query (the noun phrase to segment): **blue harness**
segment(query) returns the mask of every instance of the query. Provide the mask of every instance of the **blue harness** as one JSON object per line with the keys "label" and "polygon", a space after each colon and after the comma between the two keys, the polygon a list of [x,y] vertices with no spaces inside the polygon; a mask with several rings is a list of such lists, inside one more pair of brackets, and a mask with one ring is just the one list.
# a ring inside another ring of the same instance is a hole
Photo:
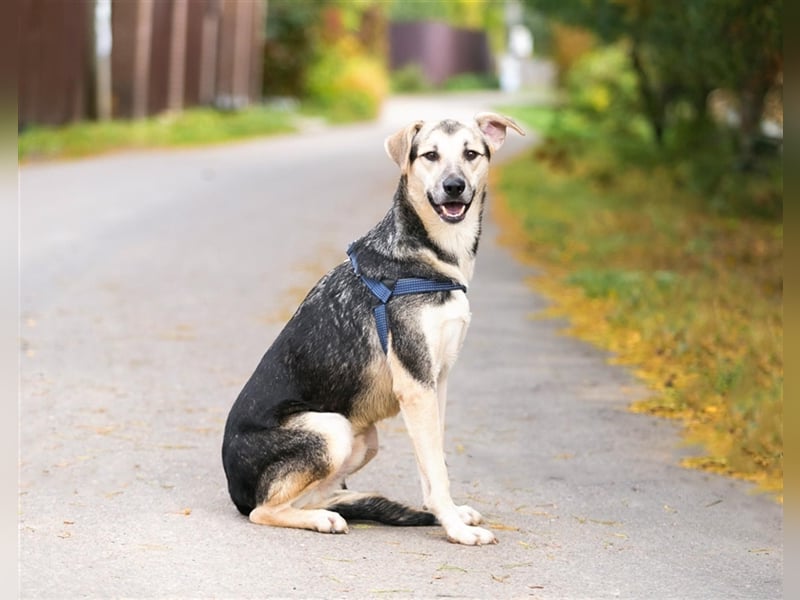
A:
{"label": "blue harness", "polygon": [[356,256],[352,249],[353,243],[348,248],[347,253],[354,272],[371,292],[381,302],[373,309],[380,342],[384,353],[388,353],[388,338],[389,326],[386,305],[390,298],[403,295],[460,290],[466,293],[467,289],[464,285],[450,281],[433,280],[422,278],[402,278],[397,280],[391,289],[381,281],[365,276],[360,272]]}

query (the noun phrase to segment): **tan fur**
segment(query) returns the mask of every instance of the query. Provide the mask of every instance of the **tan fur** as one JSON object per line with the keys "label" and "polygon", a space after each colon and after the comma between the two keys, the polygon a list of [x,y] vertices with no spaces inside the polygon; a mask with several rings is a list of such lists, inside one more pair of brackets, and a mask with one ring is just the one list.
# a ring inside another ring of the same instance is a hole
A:
{"label": "tan fur", "polygon": [[384,145],[386,151],[389,156],[400,168],[402,173],[405,173],[409,162],[409,152],[413,138],[423,125],[424,121],[417,121],[402,129],[386,139]]}
{"label": "tan fur", "polygon": [[372,382],[365,392],[354,399],[352,412],[350,418],[354,431],[359,432],[366,429],[376,422],[397,415],[400,409],[396,398],[392,392],[392,378],[387,364],[381,356],[365,368],[365,379]]}
{"label": "tan fur", "polygon": [[475,115],[475,121],[491,147],[493,152],[500,148],[504,141],[506,136],[506,129],[510,128],[519,134],[524,136],[525,132],[520,128],[514,120],[508,117],[489,112],[483,112]]}
{"label": "tan fur", "polygon": [[482,521],[481,515],[469,507],[458,507],[452,501],[443,448],[443,417],[440,413],[436,390],[426,387],[409,374],[391,351],[389,357],[395,383],[394,388],[400,402],[403,418],[414,448],[423,492],[424,505],[435,514],[443,526],[450,541],[468,545],[496,543],[496,538],[489,530],[475,526]]}

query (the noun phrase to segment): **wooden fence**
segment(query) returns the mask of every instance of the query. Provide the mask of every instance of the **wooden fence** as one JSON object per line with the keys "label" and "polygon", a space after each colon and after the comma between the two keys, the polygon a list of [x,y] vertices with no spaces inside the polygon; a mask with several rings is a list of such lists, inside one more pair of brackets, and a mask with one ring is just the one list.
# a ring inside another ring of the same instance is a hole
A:
{"label": "wooden fence", "polygon": [[[225,108],[241,107],[260,99],[266,5],[265,0],[113,0],[111,7],[111,115],[115,118],[136,118],[195,105],[215,105]],[[97,85],[94,38],[95,0],[22,0],[19,33],[20,44],[18,117],[20,127],[35,124],[61,124],[74,120],[93,118],[97,115]]]}
{"label": "wooden fence", "polygon": [[440,85],[452,76],[464,73],[493,74],[495,70],[487,37],[485,31],[456,28],[443,23],[428,21],[392,23],[390,27],[390,66],[393,71],[409,64],[416,64],[421,67],[428,83]]}

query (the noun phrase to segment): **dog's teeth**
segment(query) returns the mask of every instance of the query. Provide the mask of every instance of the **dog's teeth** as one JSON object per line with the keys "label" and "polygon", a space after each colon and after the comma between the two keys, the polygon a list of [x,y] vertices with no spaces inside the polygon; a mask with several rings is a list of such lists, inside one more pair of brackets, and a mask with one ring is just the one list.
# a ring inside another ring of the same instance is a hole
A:
{"label": "dog's teeth", "polygon": [[446,215],[452,217],[459,217],[464,213],[466,209],[466,205],[459,203],[447,203],[442,206],[443,210]]}

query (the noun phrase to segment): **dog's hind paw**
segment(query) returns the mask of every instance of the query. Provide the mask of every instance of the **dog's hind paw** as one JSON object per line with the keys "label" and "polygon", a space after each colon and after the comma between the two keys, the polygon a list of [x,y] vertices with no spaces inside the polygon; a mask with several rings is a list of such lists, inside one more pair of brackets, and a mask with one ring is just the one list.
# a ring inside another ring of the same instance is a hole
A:
{"label": "dog's hind paw", "polygon": [[447,531],[447,539],[451,542],[466,545],[477,545],[496,544],[498,541],[493,533],[483,528],[463,525],[461,527],[453,528]]}
{"label": "dog's hind paw", "polygon": [[482,515],[478,511],[467,505],[456,506],[460,518],[463,523],[467,525],[479,525],[483,520]]}
{"label": "dog's hind paw", "polygon": [[346,521],[342,516],[335,512],[324,510],[317,510],[314,519],[314,524],[317,531],[325,533],[348,533],[349,529]]}

